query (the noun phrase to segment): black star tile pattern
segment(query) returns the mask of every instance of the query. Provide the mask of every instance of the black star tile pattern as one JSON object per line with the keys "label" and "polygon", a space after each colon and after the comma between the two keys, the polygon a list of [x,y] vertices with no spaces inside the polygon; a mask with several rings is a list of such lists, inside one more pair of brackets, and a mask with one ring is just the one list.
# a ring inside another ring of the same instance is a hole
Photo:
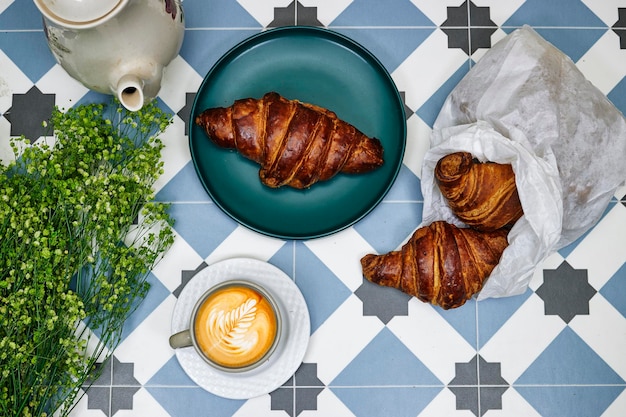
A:
{"label": "black star tile pattern", "polygon": [[294,1],[285,7],[278,7],[274,8],[274,20],[267,27],[274,27],[298,25],[317,26],[319,27],[324,25],[317,20],[317,7],[308,7],[304,6],[298,1]]}
{"label": "black star tile pattern", "polygon": [[22,136],[29,140],[32,145],[39,137],[52,133],[52,126],[44,127],[44,122],[47,122],[50,118],[55,105],[55,94],[44,94],[34,85],[29,91],[24,94],[13,94],[12,99],[12,107],[5,112],[4,117],[11,123],[10,135],[15,137]]}
{"label": "black star tile pattern", "polygon": [[448,388],[453,392],[456,398],[456,406],[457,410],[468,410],[478,417],[482,416],[489,410],[502,410],[502,394],[508,389],[509,385],[507,381],[502,378],[500,363],[491,363],[487,361],[479,355],[477,355],[467,363],[455,363],[455,376],[452,381],[448,384]]}
{"label": "black star tile pattern", "polygon": [[626,8],[618,8],[618,19],[616,23],[612,26],[612,30],[617,34],[620,40],[620,49],[626,49]]}
{"label": "black star tile pattern", "polygon": [[325,386],[317,377],[317,364],[313,363],[303,363],[298,369],[293,377],[276,390],[270,393],[272,410],[283,410],[291,417],[297,417],[302,411],[309,410],[317,410],[317,396],[324,390]]}
{"label": "black star tile pattern", "polygon": [[405,119],[407,120],[413,115],[415,111],[409,107],[406,103],[406,93],[402,91],[401,90],[400,94],[402,102],[404,107],[405,115]]}
{"label": "black star tile pattern", "polygon": [[189,134],[190,127],[189,125],[192,107],[193,107],[193,103],[195,99],[196,93],[191,93],[187,92],[186,95],[185,105],[177,114],[185,124],[185,135],[188,136]]}
{"label": "black star tile pattern", "polygon": [[379,286],[364,279],[362,285],[355,291],[355,295],[363,302],[363,316],[377,316],[385,325],[395,316],[408,316],[408,302],[412,297],[400,291],[393,288]]}
{"label": "black star tile pattern", "polygon": [[555,270],[544,270],[544,283],[536,290],[536,294],[544,301],[545,315],[557,315],[568,324],[576,315],[589,315],[589,301],[597,292],[588,282],[587,270],[576,270],[565,261]]}
{"label": "black star tile pattern", "polygon": [[447,20],[441,25],[441,29],[448,37],[448,47],[452,49],[457,48],[461,49],[467,54],[471,56],[474,52],[480,48],[491,48],[491,35],[497,30],[497,26],[490,18],[490,12],[489,7],[477,7],[472,1],[467,1],[457,7],[447,7]]}
{"label": "black star tile pattern", "polygon": [[178,298],[183,289],[187,284],[195,275],[208,266],[207,262],[203,262],[194,270],[183,270],[181,273],[181,284],[174,290],[172,294],[177,298]]}
{"label": "black star tile pattern", "polygon": [[86,387],[87,403],[88,409],[95,410],[101,410],[105,416],[112,417],[120,410],[132,410],[133,406],[133,395],[141,388],[141,384],[134,378],[134,363],[122,363],[113,355],[108,361],[101,365],[95,370],[98,377],[91,385]]}

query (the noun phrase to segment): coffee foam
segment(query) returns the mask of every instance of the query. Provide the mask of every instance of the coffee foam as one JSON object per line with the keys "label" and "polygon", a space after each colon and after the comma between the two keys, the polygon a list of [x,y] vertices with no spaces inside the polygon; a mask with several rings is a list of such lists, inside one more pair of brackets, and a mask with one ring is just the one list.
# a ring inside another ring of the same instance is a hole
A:
{"label": "coffee foam", "polygon": [[237,285],[220,289],[208,297],[198,310],[194,330],[197,344],[207,357],[219,365],[230,368],[238,368],[251,365],[260,360],[272,347],[277,331],[277,319],[271,304],[263,295],[251,288],[244,286]]}

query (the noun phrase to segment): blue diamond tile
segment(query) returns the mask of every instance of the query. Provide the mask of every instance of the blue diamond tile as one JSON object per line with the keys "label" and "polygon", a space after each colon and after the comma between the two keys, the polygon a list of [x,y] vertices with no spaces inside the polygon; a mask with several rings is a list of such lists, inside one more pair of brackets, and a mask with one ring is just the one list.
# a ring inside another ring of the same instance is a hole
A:
{"label": "blue diamond tile", "polygon": [[97,104],[105,104],[110,102],[113,96],[91,90],[88,90],[83,96],[74,103],[73,102],[73,107],[76,107],[80,105]]}
{"label": "blue diamond tile", "polygon": [[470,346],[477,346],[477,324],[476,317],[477,301],[473,298],[469,300],[460,308],[445,310],[437,306],[432,307],[470,344]]}
{"label": "blue diamond tile", "polygon": [[280,268],[295,280],[305,299],[309,308],[312,334],[352,293],[334,273],[318,258],[308,248],[303,242],[293,242],[284,245],[269,261]]}
{"label": "blue diamond tile", "polygon": [[601,20],[580,0],[526,0],[502,26],[521,26],[525,24],[537,27],[595,27],[606,28],[606,24]]}
{"label": "blue diamond tile", "polygon": [[608,407],[624,390],[624,386],[523,386],[515,388],[528,403],[543,417],[559,417],[563,416],[572,417],[600,417]]}
{"label": "blue diamond tile", "polygon": [[170,205],[170,213],[175,221],[174,227],[176,232],[203,258],[207,257],[228,236],[237,228],[237,223],[221,211],[219,207],[212,203],[194,204],[179,203]]}
{"label": "blue diamond tile", "polygon": [[601,289],[600,294],[606,298],[625,318],[626,316],[626,262]]}
{"label": "blue diamond tile", "polygon": [[469,65],[465,64],[456,70],[454,74],[445,82],[441,86],[416,112],[416,113],[426,124],[432,128],[437,117],[446,99],[456,86],[469,71]]}
{"label": "blue diamond tile", "polygon": [[391,202],[383,201],[366,217],[355,225],[354,228],[377,252],[381,254],[397,249],[404,240],[413,233],[422,220],[422,203],[402,202]]}
{"label": "blue diamond tile", "polygon": [[518,379],[514,385],[534,385],[538,384],[557,385],[600,385],[625,384],[624,380],[618,375],[570,328],[566,327]]}
{"label": "blue diamond tile", "polygon": [[174,355],[155,373],[145,385],[146,388],[164,386],[193,387],[197,387],[197,385],[185,372],[181,366],[176,356]]}
{"label": "blue diamond tile", "polygon": [[[442,383],[386,326],[331,383],[331,387],[350,386],[400,386],[404,385],[411,386],[439,386],[443,387]],[[392,412],[386,415],[393,415]]]}
{"label": "blue diamond tile", "polygon": [[150,289],[145,297],[138,305],[136,309],[124,323],[122,337],[122,341],[143,322],[155,309],[159,305],[170,295],[170,291],[161,283],[159,279],[151,273],[148,273],[147,281],[150,285]]}
{"label": "blue diamond tile", "polygon": [[385,197],[385,201],[399,201],[422,202],[424,201],[421,189],[421,181],[416,175],[403,164],[393,185]]}
{"label": "blue diamond tile", "polygon": [[388,72],[392,73],[435,29],[433,28],[395,28],[391,29],[383,28],[376,28],[356,29],[348,28],[343,27],[330,27],[336,31],[343,34],[361,45],[368,50],[381,62]]}
{"label": "blue diamond tile", "polygon": [[245,401],[227,399],[216,396],[199,387],[173,387],[169,385],[164,387],[152,386],[145,388],[171,417],[208,416],[231,416],[243,405]]}
{"label": "blue diamond tile", "polygon": [[429,19],[409,0],[389,0],[382,2],[378,0],[354,0],[329,26],[414,26],[433,27],[437,26]]}
{"label": "blue diamond tile", "polygon": [[443,385],[418,358],[409,351],[388,329],[384,328],[372,341],[337,377],[330,385],[330,390],[358,416],[389,416],[400,417],[417,415],[443,390]]}
{"label": "blue diamond tile", "polygon": [[43,21],[42,15],[37,8],[34,1],[15,1],[0,14],[0,30],[38,30],[43,31]]}
{"label": "blue diamond tile", "polygon": [[[45,37],[42,31],[8,32],[0,32],[0,48],[20,69],[32,82],[36,82],[54,66],[56,62],[46,43]],[[37,55],[37,59],[32,58]]]}
{"label": "blue diamond tile", "polygon": [[404,417],[415,417],[440,393],[441,389],[433,387],[360,387],[358,388],[332,388],[332,392],[358,417],[379,417],[383,416]]}
{"label": "blue diamond tile", "polygon": [[514,388],[534,407],[544,416],[600,416],[604,411],[620,394],[624,389],[625,381],[620,377],[577,335],[567,326],[520,377],[514,384]]}
{"label": "blue diamond tile", "polygon": [[209,3],[200,1],[188,1],[183,3],[185,15],[185,25],[187,29],[208,28],[248,27],[255,28],[260,28],[261,26],[237,1],[227,0],[213,0]]}
{"label": "blue diamond tile", "polygon": [[205,76],[220,57],[236,44],[253,35],[259,32],[259,29],[231,29],[227,30],[186,30],[185,37],[180,51],[180,55],[200,76]]}
{"label": "blue diamond tile", "polygon": [[626,113],[626,76],[607,94],[608,99],[620,110],[623,114]]}
{"label": "blue diamond tile", "polygon": [[485,345],[491,338],[501,327],[519,308],[532,294],[532,290],[529,289],[525,292],[517,296],[498,298],[494,298],[483,300],[478,303],[478,324],[479,348]]}
{"label": "blue diamond tile", "polygon": [[[383,201],[363,219],[354,226],[355,230],[375,248],[378,253],[384,253],[395,249],[415,230],[422,220],[423,201],[420,179],[404,165],[402,165],[398,177]],[[382,229],[386,233],[381,233]]]}
{"label": "blue diamond tile", "polygon": [[194,167],[193,162],[189,161],[156,195],[154,200],[164,202],[208,202],[212,201],[210,197],[202,185]]}

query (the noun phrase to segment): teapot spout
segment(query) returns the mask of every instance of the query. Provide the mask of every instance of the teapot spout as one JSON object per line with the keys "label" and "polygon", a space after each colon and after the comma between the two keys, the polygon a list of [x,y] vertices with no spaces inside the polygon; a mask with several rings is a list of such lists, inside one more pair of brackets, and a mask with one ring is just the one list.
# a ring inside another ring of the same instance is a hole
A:
{"label": "teapot spout", "polygon": [[132,75],[126,75],[121,77],[117,85],[116,94],[121,104],[128,110],[134,112],[142,108],[144,104],[144,82],[139,77]]}

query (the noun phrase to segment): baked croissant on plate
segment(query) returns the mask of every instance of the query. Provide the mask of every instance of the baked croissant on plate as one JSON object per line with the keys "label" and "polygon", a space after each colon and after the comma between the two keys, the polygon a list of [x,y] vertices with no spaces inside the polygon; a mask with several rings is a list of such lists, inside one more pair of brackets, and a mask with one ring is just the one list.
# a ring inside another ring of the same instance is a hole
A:
{"label": "baked croissant on plate", "polygon": [[275,188],[285,185],[300,189],[308,188],[318,181],[328,180],[338,173],[362,173],[374,170],[383,164],[383,147],[378,139],[368,137],[348,123],[339,119],[334,112],[318,106],[284,98],[277,93],[269,92],[260,99],[249,98],[236,100],[231,107],[207,109],[196,117],[195,122],[201,126],[211,140],[220,147],[235,149],[244,156],[260,164],[259,177],[263,184]]}
{"label": "baked croissant on plate", "polygon": [[481,163],[468,152],[458,152],[445,156],[439,160],[434,171],[438,186],[454,214],[466,224],[478,230],[488,231],[512,226],[523,214],[522,206],[518,195],[514,173],[510,164],[501,164],[490,162]]}
{"label": "baked croissant on plate", "polygon": [[506,229],[489,232],[482,232],[468,228],[459,228],[444,221],[438,221],[427,226],[417,229],[407,243],[399,250],[380,255],[368,254],[361,259],[363,275],[371,282],[384,286],[396,288],[423,301],[438,305],[445,309],[455,308],[460,306],[482,289],[483,283],[498,263],[504,250],[508,246]]}

